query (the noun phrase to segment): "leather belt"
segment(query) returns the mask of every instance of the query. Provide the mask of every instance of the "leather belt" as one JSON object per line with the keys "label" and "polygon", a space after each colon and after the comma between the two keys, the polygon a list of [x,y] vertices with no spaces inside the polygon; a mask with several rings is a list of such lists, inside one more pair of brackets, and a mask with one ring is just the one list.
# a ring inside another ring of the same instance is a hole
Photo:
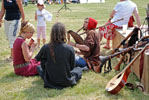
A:
{"label": "leather belt", "polygon": [[14,64],[14,68],[20,68],[26,66],[27,66],[31,63],[28,62],[26,63],[15,65]]}

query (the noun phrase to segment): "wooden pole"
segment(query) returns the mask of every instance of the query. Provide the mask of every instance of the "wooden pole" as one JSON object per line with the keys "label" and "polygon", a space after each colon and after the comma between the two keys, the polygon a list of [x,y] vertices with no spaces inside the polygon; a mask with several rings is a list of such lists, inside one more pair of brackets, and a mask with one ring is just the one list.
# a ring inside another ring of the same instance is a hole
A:
{"label": "wooden pole", "polygon": [[144,56],[145,57],[144,60],[145,58],[144,65],[145,77],[145,81],[144,85],[145,91],[148,95],[149,93],[149,49],[145,51]]}

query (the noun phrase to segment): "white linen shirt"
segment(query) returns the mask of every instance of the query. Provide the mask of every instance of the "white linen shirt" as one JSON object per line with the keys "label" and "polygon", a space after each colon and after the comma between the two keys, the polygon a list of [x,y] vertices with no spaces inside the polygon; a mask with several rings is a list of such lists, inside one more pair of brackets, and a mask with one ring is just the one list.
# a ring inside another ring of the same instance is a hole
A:
{"label": "white linen shirt", "polygon": [[38,8],[36,14],[37,12],[37,26],[46,26],[46,20],[49,21],[53,20],[52,19],[52,14],[46,10],[44,9],[40,11]]}
{"label": "white linen shirt", "polygon": [[124,20],[113,23],[118,26],[121,26],[125,24],[129,24],[128,23],[130,16],[132,16],[134,9],[136,9],[138,13],[138,10],[136,4],[129,0],[125,0],[127,1],[122,1],[117,3],[114,9],[115,12],[116,10],[116,12],[114,16],[111,21],[112,22],[122,18],[124,18]]}

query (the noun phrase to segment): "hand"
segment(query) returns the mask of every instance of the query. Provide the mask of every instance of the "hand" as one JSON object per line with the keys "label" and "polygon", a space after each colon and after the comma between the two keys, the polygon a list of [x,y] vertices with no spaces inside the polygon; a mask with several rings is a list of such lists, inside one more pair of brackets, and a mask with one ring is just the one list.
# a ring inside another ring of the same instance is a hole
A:
{"label": "hand", "polygon": [[23,19],[22,18],[21,23],[27,22]]}
{"label": "hand", "polygon": [[109,21],[113,18],[109,18],[108,21]]}
{"label": "hand", "polygon": [[37,46],[37,42],[33,42],[31,46],[32,48],[36,48]]}
{"label": "hand", "polygon": [[31,46],[33,44],[34,40],[35,39],[30,38],[32,39],[30,40],[28,46]]}
{"label": "hand", "polygon": [[37,42],[33,42],[31,46],[31,50],[32,52],[36,49],[37,45]]}
{"label": "hand", "polygon": [[149,49],[149,44],[145,44],[148,46],[146,46],[146,50]]}
{"label": "hand", "polygon": [[23,14],[21,22],[27,22],[25,20],[25,16]]}
{"label": "hand", "polygon": [[72,46],[75,46],[75,43],[68,41],[68,44]]}
{"label": "hand", "polygon": [[78,55],[82,55],[82,53],[78,51],[76,51],[74,52]]}
{"label": "hand", "polygon": [[74,31],[70,30],[68,31],[66,32],[69,33],[73,32]]}
{"label": "hand", "polygon": [[87,64],[90,70],[92,69],[92,68],[91,64],[90,64],[88,59],[86,59]]}

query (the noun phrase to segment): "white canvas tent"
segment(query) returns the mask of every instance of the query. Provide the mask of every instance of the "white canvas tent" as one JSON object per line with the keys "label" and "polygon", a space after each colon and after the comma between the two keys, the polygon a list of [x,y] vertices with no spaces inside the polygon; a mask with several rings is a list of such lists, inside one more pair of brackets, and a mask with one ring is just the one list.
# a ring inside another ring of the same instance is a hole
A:
{"label": "white canvas tent", "polygon": [[104,0],[80,0],[80,3],[104,3],[106,1]]}

